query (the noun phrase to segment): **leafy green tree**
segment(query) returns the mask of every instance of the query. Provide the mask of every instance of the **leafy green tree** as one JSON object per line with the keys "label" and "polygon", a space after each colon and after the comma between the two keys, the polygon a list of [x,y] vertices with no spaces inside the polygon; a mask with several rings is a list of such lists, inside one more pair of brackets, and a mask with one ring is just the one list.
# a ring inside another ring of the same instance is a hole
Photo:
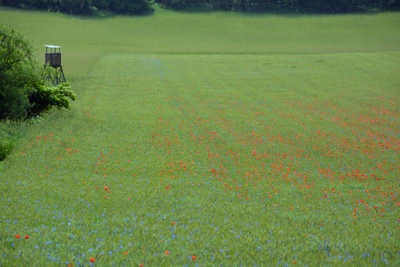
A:
{"label": "leafy green tree", "polygon": [[153,0],[0,0],[0,5],[22,8],[56,11],[74,15],[91,15],[95,14],[99,11],[104,11],[122,14],[143,14],[153,12]]}
{"label": "leafy green tree", "polygon": [[0,29],[0,119],[16,119],[25,117],[30,106],[28,95],[35,91],[36,87],[40,82],[39,73],[37,72],[36,63],[33,54],[33,49],[30,43],[26,41],[23,35],[8,27],[2,26]]}
{"label": "leafy green tree", "polygon": [[153,1],[149,0],[109,0],[109,5],[110,11],[115,13],[122,14],[145,14],[150,12],[154,9],[152,7]]}
{"label": "leafy green tree", "polygon": [[347,12],[356,11],[355,10],[357,6],[357,0],[317,0],[314,7],[318,12],[323,13],[343,13]]}
{"label": "leafy green tree", "polygon": [[76,15],[90,15],[92,12],[91,0],[61,0],[59,3],[60,7],[60,11],[64,12],[65,13]]}
{"label": "leafy green tree", "polygon": [[169,8],[179,10],[195,9],[197,8],[213,10],[236,11],[246,12],[249,11],[265,12],[279,10],[300,10],[321,13],[341,13],[366,10],[371,9],[392,10],[396,10],[400,8],[400,0],[0,0],[0,5],[11,6],[21,8],[26,8],[65,12],[70,14],[85,15],[102,14],[102,12],[111,12],[119,14],[143,14],[153,12],[153,2],[158,3],[165,8]]}
{"label": "leafy green tree", "polygon": [[0,120],[8,119],[13,120],[24,119],[38,115],[51,109],[52,107],[69,109],[69,100],[75,100],[76,96],[71,90],[69,84],[65,83],[55,87],[47,83],[42,77],[42,72],[45,70],[39,66],[33,54],[34,52],[31,44],[25,38],[22,34],[9,27],[4,26],[0,26]]}

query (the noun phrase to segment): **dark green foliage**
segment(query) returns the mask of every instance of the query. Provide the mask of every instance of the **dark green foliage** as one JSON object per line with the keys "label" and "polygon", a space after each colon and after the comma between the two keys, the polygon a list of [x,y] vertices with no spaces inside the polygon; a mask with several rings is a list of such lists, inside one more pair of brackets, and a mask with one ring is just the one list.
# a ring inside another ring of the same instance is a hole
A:
{"label": "dark green foliage", "polygon": [[37,70],[37,65],[34,59],[33,53],[33,49],[30,43],[24,39],[23,35],[8,27],[2,26],[0,28],[0,119],[5,119],[7,118],[12,120],[25,117],[30,106],[28,95],[35,91],[40,81],[39,74]]}
{"label": "dark green foliage", "polygon": [[209,8],[210,8],[208,1],[194,0],[162,0],[160,1],[155,1],[157,2],[163,6],[164,8],[168,8],[178,10],[185,10],[190,9],[195,7],[206,6]]}
{"label": "dark green foliage", "polygon": [[206,6],[211,10],[239,11],[243,12],[250,11],[264,12],[273,11],[289,11],[289,10],[314,12],[319,13],[341,13],[366,10],[374,8],[384,10],[392,10],[400,8],[400,0],[156,0],[155,2],[166,8],[176,9],[181,10],[186,9],[190,9],[194,6]]}
{"label": "dark green foliage", "polygon": [[148,13],[152,11],[151,2],[146,0],[133,0],[135,1],[129,0],[110,0],[109,3],[109,10],[112,12],[120,14],[139,14],[139,13],[143,14]]}
{"label": "dark green foliage", "polygon": [[152,0],[1,0],[0,5],[15,7],[20,8],[55,11],[75,15],[93,15],[99,12],[112,12],[120,14],[144,14],[152,12],[153,10],[152,6],[153,2]]}
{"label": "dark green foliage", "polygon": [[15,146],[18,140],[19,139],[24,135],[25,135],[28,124],[32,124],[30,122],[26,121],[25,122],[21,121],[12,121],[8,120],[6,121],[2,121],[0,124],[0,161],[3,161],[11,153]]}
{"label": "dark green foliage", "polygon": [[15,145],[15,142],[12,137],[3,131],[0,131],[0,161],[3,161],[12,151]]}
{"label": "dark green foliage", "polygon": [[363,1],[353,0],[318,0],[317,2],[316,0],[314,6],[309,6],[312,8],[316,11],[322,13],[340,13],[357,11],[358,7],[359,8],[358,4]]}
{"label": "dark green foliage", "polygon": [[263,12],[280,11],[303,11],[319,13],[342,13],[358,11],[364,11],[372,9],[383,10],[395,10],[400,8],[400,0],[154,0],[56,0],[1,0],[0,5],[24,8],[64,12],[69,14],[84,15],[95,15],[104,12],[111,12],[119,14],[147,14],[153,12],[153,2],[157,3],[163,7],[178,10],[211,10],[234,11],[246,12],[249,11]]}
{"label": "dark green foliage", "polygon": [[93,9],[94,8],[90,5],[92,1],[84,0],[63,0],[59,1],[59,10],[62,12],[70,14],[83,15],[87,15],[92,13]]}

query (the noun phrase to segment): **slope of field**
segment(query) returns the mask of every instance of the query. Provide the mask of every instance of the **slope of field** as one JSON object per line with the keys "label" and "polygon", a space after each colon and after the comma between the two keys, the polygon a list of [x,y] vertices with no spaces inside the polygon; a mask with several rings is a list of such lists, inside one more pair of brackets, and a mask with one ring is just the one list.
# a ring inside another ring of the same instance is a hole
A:
{"label": "slope of field", "polygon": [[[14,22],[38,43],[48,43],[44,28],[59,29],[53,42],[62,45],[65,71],[79,97],[70,111],[55,111],[45,116],[40,124],[32,125],[14,153],[1,165],[0,266],[69,266],[287,266],[400,265],[399,224],[400,76],[399,34],[394,29],[393,23],[399,23],[398,14],[286,17],[264,16],[246,17],[230,14],[195,15],[166,13],[140,18],[117,17],[107,20],[86,20],[50,14],[0,10],[0,20],[23,16],[27,17]],[[231,29],[229,35],[222,29]]]}
{"label": "slope of field", "polygon": [[248,16],[226,13],[196,14],[186,14],[167,12],[161,12],[154,16],[136,17],[117,17],[106,19],[96,19],[78,18],[66,15],[38,12],[28,12],[2,8],[0,12],[0,23],[13,26],[22,31],[32,40],[38,54],[38,58],[42,60],[44,52],[43,44],[57,44],[62,46],[64,67],[71,78],[78,76],[82,71],[86,73],[87,67],[103,53],[168,54],[301,54],[351,53],[399,51],[400,35],[398,28],[400,24],[400,16],[396,13],[320,16],[300,15],[296,16],[256,15]]}

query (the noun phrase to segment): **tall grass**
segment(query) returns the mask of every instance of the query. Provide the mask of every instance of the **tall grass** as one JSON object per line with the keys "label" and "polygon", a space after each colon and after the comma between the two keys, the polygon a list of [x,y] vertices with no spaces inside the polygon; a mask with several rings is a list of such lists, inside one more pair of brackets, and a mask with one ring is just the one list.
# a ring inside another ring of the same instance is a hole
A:
{"label": "tall grass", "polygon": [[[399,18],[396,14],[294,17],[262,16],[249,17],[223,13],[192,15],[166,12],[150,17],[131,18],[117,17],[105,20],[87,20],[51,14],[1,10],[0,19],[25,18],[13,22],[35,40],[37,46],[52,42],[63,46],[63,63],[67,78],[71,79],[78,98],[71,111],[53,112],[44,117],[44,121],[31,127],[1,168],[0,266],[63,266],[197,266],[339,266],[396,265],[400,264],[399,227],[399,101],[399,33],[394,30]],[[50,24],[58,38],[47,41],[43,30]]]}

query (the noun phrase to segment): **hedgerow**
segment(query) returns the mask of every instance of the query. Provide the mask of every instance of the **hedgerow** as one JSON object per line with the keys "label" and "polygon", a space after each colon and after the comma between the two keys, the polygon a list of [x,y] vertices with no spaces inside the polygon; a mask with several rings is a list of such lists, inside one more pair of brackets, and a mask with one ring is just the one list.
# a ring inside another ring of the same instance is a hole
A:
{"label": "hedgerow", "polygon": [[[10,27],[0,26],[0,121],[5,121],[7,120],[16,121],[29,119],[48,111],[54,107],[58,109],[70,109],[70,100],[75,100],[77,95],[72,91],[69,83],[63,83],[56,86],[46,81],[43,75],[43,68],[40,67],[34,56],[34,50],[30,42],[20,33]],[[0,135],[0,160],[3,160],[11,151],[15,142],[12,137],[2,132]]]}

